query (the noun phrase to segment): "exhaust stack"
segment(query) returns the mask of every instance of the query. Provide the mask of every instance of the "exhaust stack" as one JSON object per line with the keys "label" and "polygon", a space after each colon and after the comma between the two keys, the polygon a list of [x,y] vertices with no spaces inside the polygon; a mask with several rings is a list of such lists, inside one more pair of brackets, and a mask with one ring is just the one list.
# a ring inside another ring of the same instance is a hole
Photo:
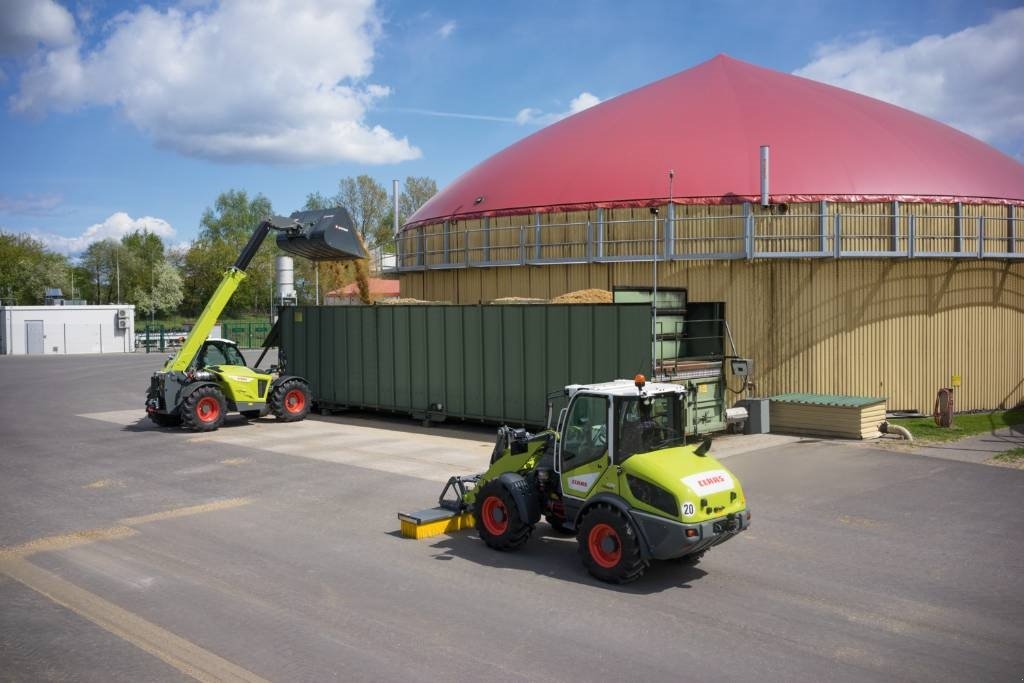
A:
{"label": "exhaust stack", "polygon": [[770,145],[762,145],[760,148],[760,190],[761,198],[760,203],[762,207],[767,207],[770,205],[769,192],[769,165]]}

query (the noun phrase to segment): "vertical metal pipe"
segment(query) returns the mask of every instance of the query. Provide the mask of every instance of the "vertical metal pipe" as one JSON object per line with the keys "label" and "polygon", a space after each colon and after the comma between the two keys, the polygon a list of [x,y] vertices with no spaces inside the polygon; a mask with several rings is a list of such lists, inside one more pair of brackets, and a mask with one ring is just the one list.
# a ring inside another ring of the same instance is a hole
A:
{"label": "vertical metal pipe", "polygon": [[542,257],[542,244],[541,217],[539,212],[534,212],[534,258],[539,261]]}
{"label": "vertical metal pipe", "polygon": [[604,246],[605,236],[604,208],[596,208],[596,234],[595,238],[596,246],[596,253],[598,257],[603,257],[605,254]]}
{"label": "vertical metal pipe", "polygon": [[842,231],[841,214],[837,209],[837,212],[834,216],[833,239],[833,254],[834,258],[839,259],[842,253]]}
{"label": "vertical metal pipe", "polygon": [[656,379],[657,359],[657,302],[658,284],[657,265],[658,261],[657,230],[658,222],[657,207],[652,208],[652,264],[653,274],[651,307],[652,305],[651,324],[652,354],[652,369],[651,376]]}
{"label": "vertical metal pipe", "polygon": [[770,145],[762,145],[760,148],[760,176],[761,206],[767,207],[770,203],[769,196],[769,180],[770,170],[769,165],[770,149]]}
{"label": "vertical metal pipe", "polygon": [[985,228],[984,224],[985,218],[983,215],[978,217],[978,232],[977,255],[979,259],[984,258],[984,243],[985,240],[984,236]]}
{"label": "vertical metal pipe", "polygon": [[400,221],[399,218],[399,183],[398,179],[392,179],[392,186],[393,220],[393,230],[396,241],[398,237]]}
{"label": "vertical metal pipe", "polygon": [[1016,222],[1015,220],[1016,216],[1015,205],[1009,205],[1008,208],[1007,236],[1008,236],[1007,245],[1007,251],[1010,253],[1015,253],[1016,249],[1016,237],[1015,232]]}
{"label": "vertical metal pipe", "polygon": [[315,276],[315,302],[318,307],[320,304],[320,298],[319,275],[319,262],[314,260]]}
{"label": "vertical metal pipe", "polygon": [[744,202],[743,207],[744,229],[744,251],[746,259],[750,261],[753,257],[754,241],[754,235],[752,207],[750,202]]}

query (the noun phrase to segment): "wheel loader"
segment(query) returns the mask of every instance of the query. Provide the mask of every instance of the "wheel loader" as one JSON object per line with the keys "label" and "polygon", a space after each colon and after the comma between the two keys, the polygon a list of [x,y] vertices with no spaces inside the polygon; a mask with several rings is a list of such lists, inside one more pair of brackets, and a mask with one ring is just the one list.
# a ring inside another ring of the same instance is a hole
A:
{"label": "wheel loader", "polygon": [[732,538],[749,527],[751,514],[739,480],[708,453],[711,441],[687,445],[684,432],[686,387],[667,383],[647,383],[642,374],[631,380],[565,387],[568,404],[559,414],[556,428],[534,433],[502,426],[486,473],[450,478],[439,499],[439,508],[399,516],[405,536],[422,537],[473,526],[484,543],[497,550],[510,551],[524,545],[542,516],[556,533],[575,534],[582,563],[595,578],[608,582],[627,583],[638,579],[653,561],[672,560],[695,565],[709,549]]}
{"label": "wheel loader", "polygon": [[311,407],[311,393],[306,379],[285,374],[276,366],[264,371],[248,367],[236,344],[228,339],[207,339],[217,319],[246,275],[246,269],[271,230],[277,231],[277,244],[283,251],[315,260],[348,260],[365,258],[366,254],[348,212],[342,207],[325,210],[296,212],[287,217],[274,216],[261,221],[234,263],[225,273],[220,283],[178,351],[151,378],[145,404],[148,417],[160,427],[182,426],[195,431],[211,431],[220,427],[227,412],[234,411],[252,419],[272,412],[280,421],[296,421],[305,418]]}

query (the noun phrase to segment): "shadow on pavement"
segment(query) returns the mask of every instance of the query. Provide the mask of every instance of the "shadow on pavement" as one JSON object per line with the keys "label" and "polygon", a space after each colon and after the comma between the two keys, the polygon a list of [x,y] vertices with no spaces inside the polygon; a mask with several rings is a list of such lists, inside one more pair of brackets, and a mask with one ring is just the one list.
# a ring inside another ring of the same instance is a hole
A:
{"label": "shadow on pavement", "polygon": [[621,585],[602,582],[590,576],[580,559],[575,538],[555,535],[546,524],[538,524],[528,542],[517,550],[505,552],[491,549],[482,542],[476,532],[471,530],[418,542],[432,543],[431,547],[439,551],[433,559],[446,562],[456,557],[490,567],[525,571],[559,580],[602,588],[622,593],[643,595],[659,593],[670,589],[689,588],[691,583],[700,579],[708,573],[699,568],[672,561],[654,562],[640,579],[631,584]]}

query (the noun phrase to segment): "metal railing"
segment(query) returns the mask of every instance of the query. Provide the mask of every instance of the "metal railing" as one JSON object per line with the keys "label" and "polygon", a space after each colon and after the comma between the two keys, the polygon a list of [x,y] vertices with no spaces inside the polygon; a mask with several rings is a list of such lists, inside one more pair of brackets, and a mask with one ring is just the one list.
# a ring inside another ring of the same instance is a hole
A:
{"label": "metal railing", "polygon": [[643,219],[542,223],[540,213],[517,218],[524,222],[492,228],[485,217],[481,227],[468,230],[451,229],[446,222],[443,233],[425,234],[425,227],[410,229],[400,238],[394,267],[383,269],[400,272],[470,267],[665,260],[720,260],[798,258],[939,258],[1024,259],[1024,217],[963,216],[961,205],[956,205],[956,216],[917,215],[902,212],[896,202],[891,213],[862,214],[831,211],[824,201],[814,213],[754,213],[749,205],[743,205],[743,214],[727,216],[674,216],[670,206],[666,216]]}

